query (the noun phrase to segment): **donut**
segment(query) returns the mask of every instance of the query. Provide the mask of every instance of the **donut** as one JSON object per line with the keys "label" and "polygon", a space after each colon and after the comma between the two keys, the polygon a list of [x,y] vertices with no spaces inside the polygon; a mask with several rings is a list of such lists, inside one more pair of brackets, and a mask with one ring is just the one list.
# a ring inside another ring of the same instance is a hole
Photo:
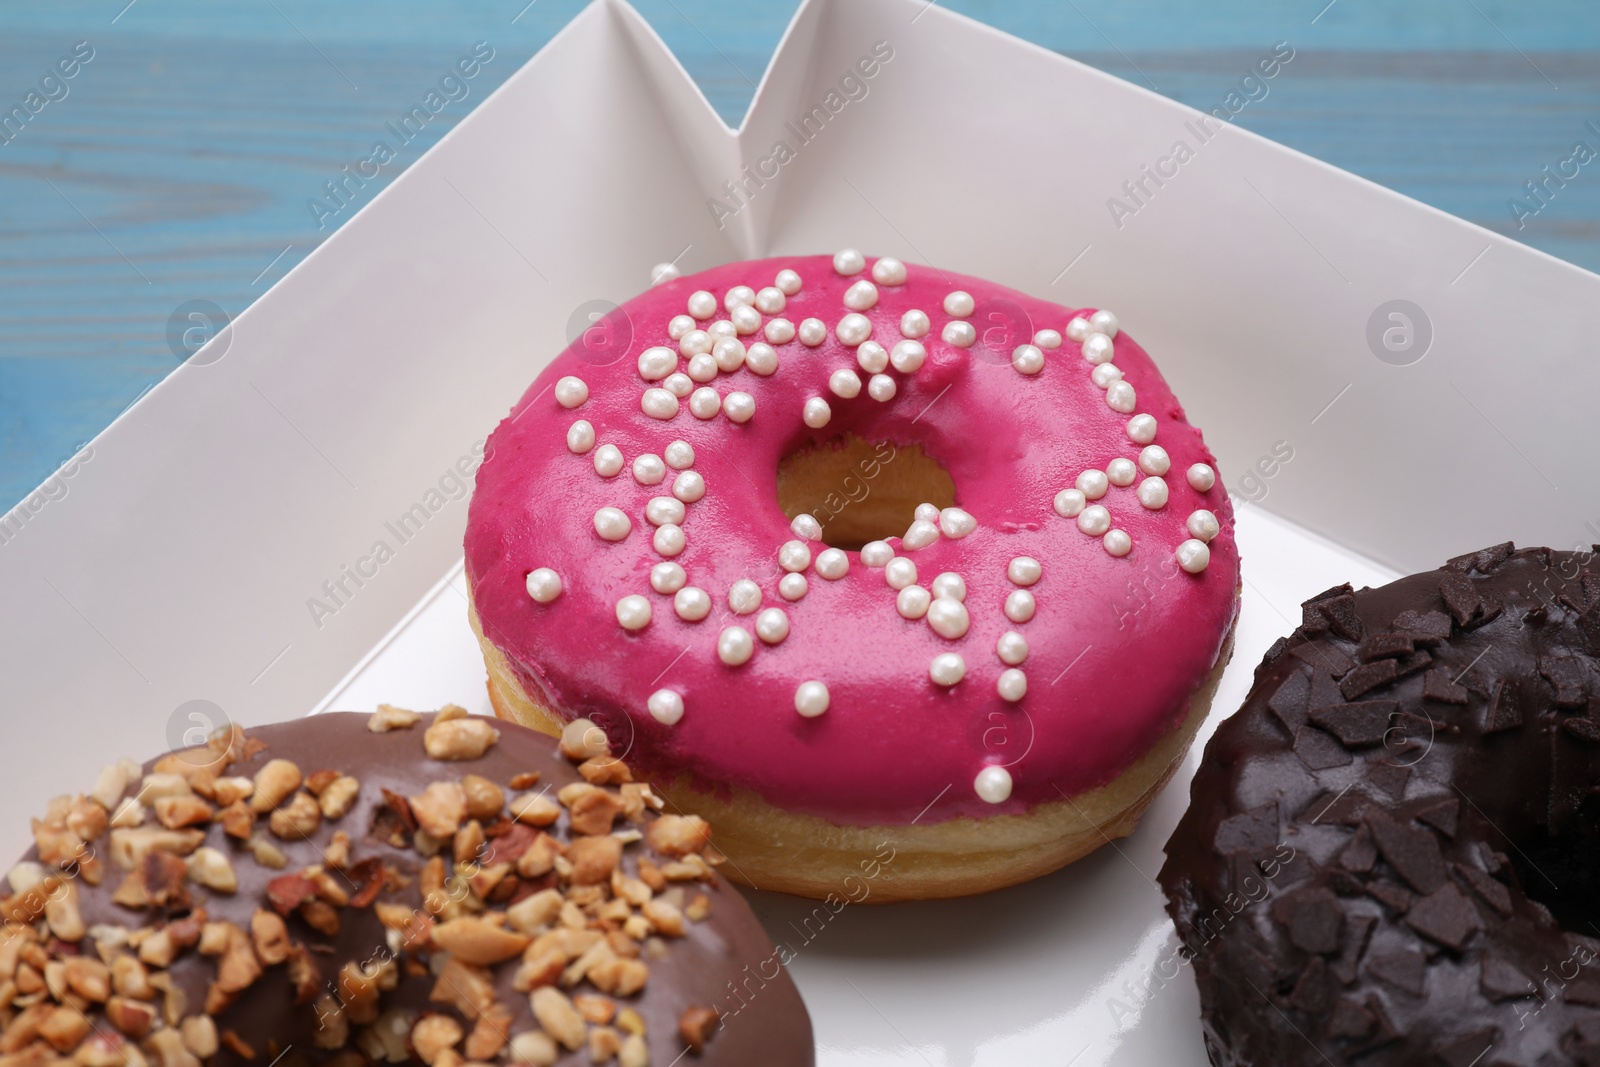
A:
{"label": "donut", "polygon": [[1044,874],[1131,830],[1199,728],[1229,648],[1240,580],[1229,503],[1212,455],[1150,359],[1105,309],[1072,309],[979,279],[852,251],[741,262],[661,281],[555,357],[490,437],[470,506],[464,556],[472,610],[498,714],[548,732],[584,716],[676,807],[708,819],[739,883],[826,899],[870,874],[871,901],[972,894]]}
{"label": "donut", "polygon": [[1181,945],[1170,973],[1187,961],[1198,984],[1210,1062],[1220,1065],[1560,1065],[1600,1063],[1600,935],[1593,922],[1600,878],[1600,696],[1600,568],[1593,553],[1566,553],[1505,543],[1374,589],[1334,588],[1304,603],[1302,625],[1271,648],[1240,711],[1218,726],[1192,783],[1191,805],[1170,839],[1160,879]]}
{"label": "donut", "polygon": [[437,1067],[484,1064],[666,1066],[692,1050],[691,1063],[811,1065],[814,1057],[808,1013],[783,968],[751,969],[774,954],[769,939],[740,895],[714,873],[718,857],[699,818],[658,813],[662,801],[606,752],[600,732],[579,721],[558,746],[542,735],[451,707],[426,715],[386,706],[371,715],[335,713],[257,729],[224,728],[205,744],[141,765],[126,759],[102,769],[91,792],[55,798],[33,824],[35,847],[10,870],[0,945],[0,1063],[7,1067],[174,1067],[422,1062]]}

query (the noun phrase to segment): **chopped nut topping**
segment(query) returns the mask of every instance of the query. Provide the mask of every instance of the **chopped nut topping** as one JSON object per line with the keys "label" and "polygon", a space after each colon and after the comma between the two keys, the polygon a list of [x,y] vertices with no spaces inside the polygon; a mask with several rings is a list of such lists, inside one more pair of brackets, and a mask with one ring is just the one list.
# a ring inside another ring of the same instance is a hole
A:
{"label": "chopped nut topping", "polygon": [[462,918],[444,922],[435,927],[432,934],[434,943],[460,960],[469,964],[491,965],[519,955],[532,940],[529,936],[504,929],[479,918]]}
{"label": "chopped nut topping", "polygon": [[622,843],[609,836],[581,838],[574,840],[569,848],[567,857],[573,866],[572,880],[575,885],[594,885],[609,882],[612,872],[616,870],[622,855]]}
{"label": "chopped nut topping", "polygon": [[511,816],[520,822],[537,827],[546,827],[552,825],[560,818],[561,806],[546,794],[539,794],[523,794],[513,798],[510,807]]}
{"label": "chopped nut topping", "polygon": [[679,1034],[686,1045],[695,1053],[703,1051],[706,1043],[719,1024],[721,1018],[714,1007],[695,1006],[685,1010],[679,1018]]}
{"label": "chopped nut topping", "polygon": [[250,797],[254,790],[254,782],[249,778],[240,776],[219,778],[213,784],[212,799],[220,806],[225,807]]}
{"label": "chopped nut topping", "polygon": [[530,996],[532,1011],[542,1027],[571,1052],[583,1046],[586,1026],[582,1017],[566,994],[552,986],[545,986],[534,990]]}
{"label": "chopped nut topping", "polygon": [[285,840],[308,839],[320,826],[322,815],[316,800],[308,793],[296,792],[287,804],[272,811],[269,820],[269,828],[274,835]]}
{"label": "chopped nut topping", "polygon": [[141,1038],[151,1030],[156,1018],[156,1009],[149,1003],[112,996],[105,1005],[105,1013],[108,1020],[120,1032],[130,1037]]}
{"label": "chopped nut topping", "polygon": [[429,785],[421,795],[408,798],[411,810],[420,827],[434,837],[442,840],[447,839],[456,833],[466,812],[466,798],[462,786],[456,782],[434,782]]}
{"label": "chopped nut topping", "polygon": [[510,1054],[512,1062],[537,1067],[553,1067],[560,1054],[553,1038],[542,1030],[530,1030],[513,1036],[510,1042]]}
{"label": "chopped nut topping", "polygon": [[470,774],[463,777],[461,784],[465,797],[468,817],[487,822],[500,818],[505,801],[505,792],[501,787],[488,779],[476,774]]}
{"label": "chopped nut topping", "polygon": [[429,1014],[422,1017],[411,1030],[411,1043],[417,1055],[424,1063],[432,1065],[445,1050],[454,1048],[463,1038],[464,1032],[460,1024],[448,1016],[437,1014]]}
{"label": "chopped nut topping", "polygon": [[255,774],[253,781],[254,791],[250,801],[251,810],[258,814],[271,812],[298,790],[302,781],[302,774],[297,765],[287,759],[272,759]]}
{"label": "chopped nut topping", "polygon": [[210,1016],[199,1015],[185,1018],[180,1025],[180,1032],[185,1045],[191,1053],[202,1059],[208,1058],[218,1052],[219,1038],[214,1021]]}
{"label": "chopped nut topping", "polygon": [[584,717],[570,722],[564,726],[560,740],[560,752],[570,760],[577,762],[609,754],[608,742],[604,731],[591,721]]}
{"label": "chopped nut topping", "polygon": [[263,964],[271,966],[285,961],[289,957],[290,945],[287,927],[283,919],[273,912],[257,909],[251,917],[250,930],[252,945],[257,956]]}
{"label": "chopped nut topping", "polygon": [[375,733],[385,733],[398,729],[407,729],[416,725],[421,717],[419,713],[385,704],[380,705],[368,721],[368,731]]}
{"label": "chopped nut topping", "polygon": [[649,1067],[649,1053],[642,1034],[631,1034],[624,1039],[618,1060],[620,1067]]}
{"label": "chopped nut topping", "polygon": [[424,733],[424,745],[429,758],[442,761],[474,760],[480,757],[499,740],[499,733],[488,720],[480,717],[444,719],[442,712]]}
{"label": "chopped nut topping", "polygon": [[158,821],[168,829],[175,830],[207,823],[213,818],[214,810],[211,805],[201,798],[192,794],[187,795],[160,797],[154,800],[152,806]]}
{"label": "chopped nut topping", "polygon": [[231,894],[237,891],[237,878],[231,862],[226,854],[215,848],[202,847],[190,856],[186,866],[189,878],[197,883],[219,892]]}
{"label": "chopped nut topping", "polygon": [[322,816],[332,821],[343,817],[353,805],[359,793],[360,784],[356,778],[346,775],[340,775],[319,792],[318,797]]}
{"label": "chopped nut topping", "polygon": [[665,814],[658,817],[646,830],[646,841],[652,849],[668,856],[681,857],[700,851],[710,843],[710,827],[701,817],[693,815],[687,816]]}

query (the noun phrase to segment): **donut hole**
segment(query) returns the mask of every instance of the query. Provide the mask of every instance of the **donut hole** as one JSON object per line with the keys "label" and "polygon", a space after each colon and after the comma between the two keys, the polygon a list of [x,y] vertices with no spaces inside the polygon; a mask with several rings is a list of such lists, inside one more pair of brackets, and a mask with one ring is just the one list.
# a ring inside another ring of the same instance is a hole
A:
{"label": "donut hole", "polygon": [[817,444],[809,443],[780,459],[777,475],[778,505],[789,520],[805,512],[815,517],[822,527],[822,540],[831,547],[856,551],[869,542],[903,535],[914,519],[915,508],[924,501],[945,509],[955,503],[955,484],[950,474],[918,445],[870,442],[852,433]]}
{"label": "donut hole", "polygon": [[1576,818],[1559,833],[1540,832],[1537,836],[1520,839],[1508,857],[1524,892],[1551,912],[1563,928],[1588,935],[1600,928],[1600,798],[1590,797],[1583,804]]}

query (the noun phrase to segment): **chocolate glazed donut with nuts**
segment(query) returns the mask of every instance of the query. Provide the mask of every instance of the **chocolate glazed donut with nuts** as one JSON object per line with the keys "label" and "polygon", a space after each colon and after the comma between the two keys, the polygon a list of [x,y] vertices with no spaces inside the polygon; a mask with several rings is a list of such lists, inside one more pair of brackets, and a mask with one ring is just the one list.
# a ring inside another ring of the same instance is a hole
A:
{"label": "chocolate glazed donut with nuts", "polygon": [[678,1062],[809,1066],[815,1061],[810,1023],[798,993],[783,972],[726,1015],[727,992],[773,945],[743,900],[717,876],[708,828],[698,818],[659,813],[661,801],[605,751],[601,731],[576,721],[561,742],[450,707],[430,716],[385,706],[373,715],[331,714],[258,729],[223,731],[206,746],[173,753],[142,767],[127,759],[104,769],[90,794],[58,797],[33,824],[36,847],[10,871],[0,949],[0,1067],[174,1067],[422,1062],[437,1067],[605,1064],[640,1067]]}
{"label": "chocolate glazed donut with nuts", "polygon": [[1200,990],[1207,1047],[1217,1065],[1440,1064],[1450,1067],[1600,1063],[1600,887],[1600,568],[1594,557],[1504,543],[1376,589],[1335,588],[1305,603],[1303,625],[1269,651],[1243,709],[1218,728],[1193,783],[1191,807],[1170,840],[1160,881]]}

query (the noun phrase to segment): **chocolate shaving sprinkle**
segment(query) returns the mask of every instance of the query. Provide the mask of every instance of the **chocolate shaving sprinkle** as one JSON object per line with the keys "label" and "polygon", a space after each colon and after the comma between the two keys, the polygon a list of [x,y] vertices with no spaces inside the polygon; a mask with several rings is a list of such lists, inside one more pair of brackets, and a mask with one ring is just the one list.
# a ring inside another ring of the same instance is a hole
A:
{"label": "chocolate shaving sprinkle", "polygon": [[1373,700],[1311,709],[1307,716],[1312,722],[1334,734],[1346,747],[1362,747],[1381,744],[1391,724],[1391,719],[1398,706],[1394,701]]}
{"label": "chocolate shaving sprinkle", "polygon": [[1425,991],[1426,959],[1420,952],[1408,950],[1369,957],[1367,971],[1398,989],[1416,996],[1422,996]]}

